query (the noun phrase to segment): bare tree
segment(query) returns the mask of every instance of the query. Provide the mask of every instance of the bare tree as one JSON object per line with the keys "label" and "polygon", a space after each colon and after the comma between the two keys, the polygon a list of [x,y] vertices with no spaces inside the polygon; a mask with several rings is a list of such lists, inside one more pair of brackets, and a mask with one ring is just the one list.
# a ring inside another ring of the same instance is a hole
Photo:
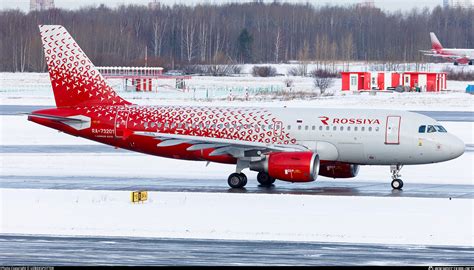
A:
{"label": "bare tree", "polygon": [[153,40],[154,56],[161,56],[162,47],[164,36],[164,34],[168,24],[168,20],[165,16],[165,18],[160,18],[156,17],[156,18],[153,22]]}
{"label": "bare tree", "polygon": [[[343,61],[347,63],[354,61],[382,61],[397,64],[402,61],[421,63],[436,60],[422,55],[419,50],[430,48],[428,32],[434,31],[447,47],[474,48],[474,9],[452,8],[415,9],[407,12],[386,12],[377,8],[349,6],[313,6],[309,4],[280,3],[276,1],[268,4],[260,1],[224,5],[210,4],[161,6],[154,10],[138,5],[121,6],[112,9],[105,6],[83,8],[76,10],[55,9],[25,13],[18,10],[0,10],[0,71],[45,71],[37,24],[62,24],[68,29],[96,65],[136,65],[142,63],[143,51],[136,48],[150,47],[154,58],[148,59],[166,67],[185,66],[191,63],[216,64],[223,59],[239,60],[245,51],[248,55],[246,60],[250,62],[284,62],[293,60],[312,61]],[[247,39],[238,41],[243,28],[248,32]]]}
{"label": "bare tree", "polygon": [[274,52],[274,59],[275,63],[278,63],[280,58],[280,53],[282,45],[282,32],[280,27],[278,27],[276,31],[275,43]]}
{"label": "bare tree", "polygon": [[332,86],[334,82],[332,78],[326,77],[314,77],[313,82],[316,88],[318,88],[320,91],[321,95],[325,96],[326,95],[331,95],[334,93],[329,93],[325,91]]}

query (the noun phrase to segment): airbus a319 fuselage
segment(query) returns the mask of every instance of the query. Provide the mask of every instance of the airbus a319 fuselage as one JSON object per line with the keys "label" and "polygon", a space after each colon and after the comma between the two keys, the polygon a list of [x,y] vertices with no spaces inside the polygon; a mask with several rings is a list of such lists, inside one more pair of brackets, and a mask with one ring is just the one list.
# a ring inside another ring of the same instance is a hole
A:
{"label": "airbus a319 fuselage", "polygon": [[304,182],[313,181],[320,175],[336,178],[356,177],[360,165],[390,165],[392,172],[392,187],[398,189],[404,185],[398,176],[402,165],[435,163],[456,158],[464,152],[464,143],[446,130],[433,119],[416,113],[392,110],[295,108],[273,108],[186,106],[143,106],[131,104],[118,96],[108,85],[89,60],[62,26],[44,25],[40,29],[57,107],[33,112],[29,116],[29,120],[64,132],[114,146],[143,153],[170,158],[236,164],[236,172],[231,174],[228,179],[229,186],[238,188],[246,185],[248,179],[241,171],[247,168],[259,172],[257,179],[261,185],[272,185],[276,179],[293,182]]}

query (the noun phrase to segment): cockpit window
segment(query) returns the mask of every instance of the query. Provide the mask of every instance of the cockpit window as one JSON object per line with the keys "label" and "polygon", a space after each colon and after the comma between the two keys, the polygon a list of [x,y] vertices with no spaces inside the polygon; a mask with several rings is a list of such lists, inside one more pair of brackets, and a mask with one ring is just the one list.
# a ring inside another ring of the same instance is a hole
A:
{"label": "cockpit window", "polygon": [[423,125],[419,127],[419,133],[425,133],[426,129],[426,127],[427,126]]}
{"label": "cockpit window", "polygon": [[436,132],[436,130],[434,126],[430,125],[429,125],[427,129],[427,133],[432,133]]}
{"label": "cockpit window", "polygon": [[440,125],[437,125],[435,126],[437,131],[440,132],[446,133],[447,131],[444,127]]}

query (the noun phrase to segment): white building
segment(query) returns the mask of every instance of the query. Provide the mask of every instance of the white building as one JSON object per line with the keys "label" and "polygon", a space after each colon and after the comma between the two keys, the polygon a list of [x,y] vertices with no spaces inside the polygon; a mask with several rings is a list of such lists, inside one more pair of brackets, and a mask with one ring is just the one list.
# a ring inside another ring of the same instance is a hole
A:
{"label": "white building", "polygon": [[38,11],[45,10],[49,9],[54,8],[54,0],[30,0],[30,11]]}
{"label": "white building", "polygon": [[453,7],[470,8],[474,8],[474,0],[443,0],[443,6],[446,7]]}

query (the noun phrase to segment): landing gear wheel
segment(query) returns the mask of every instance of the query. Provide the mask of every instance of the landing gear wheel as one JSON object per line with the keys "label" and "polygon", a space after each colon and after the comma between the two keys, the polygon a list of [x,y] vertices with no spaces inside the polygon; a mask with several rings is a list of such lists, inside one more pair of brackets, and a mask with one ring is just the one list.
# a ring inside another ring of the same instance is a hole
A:
{"label": "landing gear wheel", "polygon": [[400,176],[400,171],[403,165],[399,164],[395,165],[391,165],[390,167],[390,170],[392,174],[392,180],[391,185],[394,190],[398,190],[402,189],[403,185],[403,181],[400,179],[401,175]]}
{"label": "landing gear wheel", "polygon": [[259,185],[266,186],[270,186],[275,182],[275,178],[273,178],[267,173],[263,172],[259,172],[257,176],[257,181],[261,184]]}
{"label": "landing gear wheel", "polygon": [[243,173],[238,174],[240,175],[240,176],[243,180],[244,181],[243,185],[244,187],[247,183],[247,176]]}
{"label": "landing gear wheel", "polygon": [[244,187],[247,183],[247,177],[242,173],[232,173],[228,178],[228,183],[230,187],[235,188],[240,188]]}
{"label": "landing gear wheel", "polygon": [[403,181],[400,179],[394,179],[391,183],[392,188],[398,190],[402,189],[403,185]]}

